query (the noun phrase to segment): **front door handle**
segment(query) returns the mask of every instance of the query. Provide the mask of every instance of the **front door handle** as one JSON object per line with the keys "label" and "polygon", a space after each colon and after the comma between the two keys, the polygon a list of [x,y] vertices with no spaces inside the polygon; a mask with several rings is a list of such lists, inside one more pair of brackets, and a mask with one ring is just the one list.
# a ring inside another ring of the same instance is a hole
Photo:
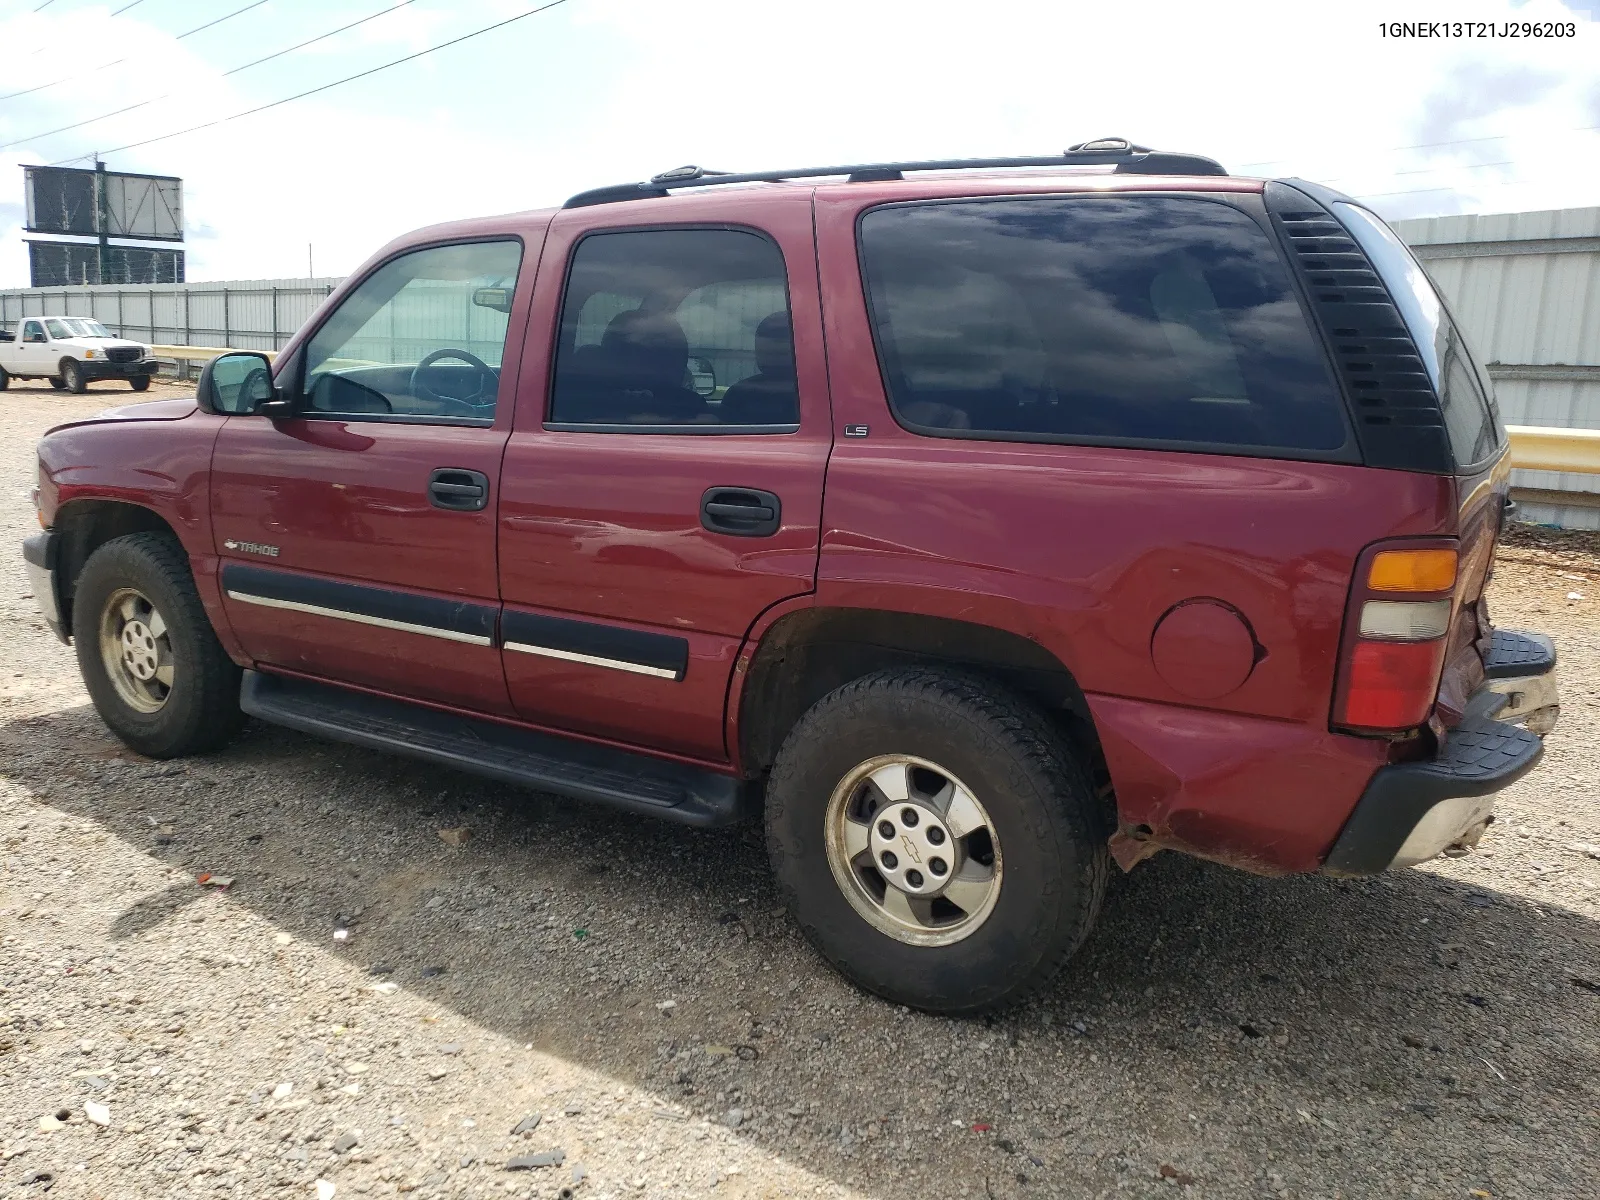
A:
{"label": "front door handle", "polygon": [[765,537],[776,533],[781,526],[781,502],[775,494],[762,490],[728,487],[712,487],[703,494],[701,508],[702,527],[711,532],[748,537]]}
{"label": "front door handle", "polygon": [[466,469],[444,468],[432,471],[428,487],[429,501],[436,508],[458,511],[480,511],[486,507],[489,491],[489,481],[484,473]]}

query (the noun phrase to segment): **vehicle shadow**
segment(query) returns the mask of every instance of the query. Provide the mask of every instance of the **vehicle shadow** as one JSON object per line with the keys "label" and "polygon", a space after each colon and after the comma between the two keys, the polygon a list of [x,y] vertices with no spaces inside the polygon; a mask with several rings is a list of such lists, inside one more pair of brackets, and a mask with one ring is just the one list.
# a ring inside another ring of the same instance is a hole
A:
{"label": "vehicle shadow", "polygon": [[[955,1194],[952,1177],[990,1195],[1076,1195],[1162,1185],[1161,1168],[1216,1185],[1203,1194],[1466,1195],[1466,1183],[1501,1196],[1577,1194],[1598,1166],[1593,1121],[1600,940],[1592,920],[1414,870],[1365,881],[1267,880],[1165,854],[1114,881],[1101,925],[1050,993],[1001,1017],[956,1021],[909,1013],[860,993],[827,969],[780,911],[755,830],[697,832],[502,788],[458,774],[254,725],[227,753],[174,765],[137,761],[85,706],[0,726],[0,769],[36,796],[172,866],[233,876],[231,898],[308,944],[330,947],[335,926],[353,931],[337,953],[487,1028],[650,1091],[711,1120],[740,1108],[743,1137],[805,1169],[893,1200]],[[132,942],[191,904],[202,890],[184,882],[138,900],[109,920],[110,937]],[[943,1184],[916,1169],[933,1137],[945,1172]],[[446,845],[439,829],[470,828],[465,846]]]}

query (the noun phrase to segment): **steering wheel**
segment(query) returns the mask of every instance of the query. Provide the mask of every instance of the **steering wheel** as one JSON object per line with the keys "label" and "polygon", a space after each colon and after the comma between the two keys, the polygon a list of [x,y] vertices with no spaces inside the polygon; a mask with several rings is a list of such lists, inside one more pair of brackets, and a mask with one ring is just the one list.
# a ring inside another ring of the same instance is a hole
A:
{"label": "steering wheel", "polygon": [[[413,396],[449,407],[453,406],[460,415],[481,416],[480,405],[486,398],[492,398],[498,386],[498,377],[490,367],[470,352],[456,348],[441,348],[427,354],[412,370],[409,383],[409,390]],[[429,386],[422,378],[426,369],[437,362],[446,359],[459,360],[474,368],[477,374],[478,386],[471,399],[439,392]]]}

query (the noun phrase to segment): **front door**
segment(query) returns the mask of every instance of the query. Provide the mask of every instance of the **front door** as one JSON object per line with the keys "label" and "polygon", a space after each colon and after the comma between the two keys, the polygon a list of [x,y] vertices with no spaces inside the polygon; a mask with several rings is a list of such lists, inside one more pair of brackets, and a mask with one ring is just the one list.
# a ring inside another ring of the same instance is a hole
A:
{"label": "front door", "polygon": [[532,722],[705,760],[725,760],[724,706],[735,655],[756,618],[772,604],[814,590],[823,477],[831,440],[809,197],[699,197],[708,224],[649,225],[626,204],[561,213],[551,229],[533,308],[514,431],[507,448],[501,495],[500,555],[505,672],[516,711]]}
{"label": "front door", "polygon": [[229,621],[240,643],[262,666],[486,712],[510,712],[495,636],[498,601],[495,516],[500,462],[511,424],[512,362],[501,380],[508,328],[526,314],[526,290],[516,290],[524,247],[510,238],[439,245],[405,252],[381,264],[343,299],[306,343],[297,389],[300,416],[276,421],[254,416],[232,416],[219,434],[212,466],[212,513]]}

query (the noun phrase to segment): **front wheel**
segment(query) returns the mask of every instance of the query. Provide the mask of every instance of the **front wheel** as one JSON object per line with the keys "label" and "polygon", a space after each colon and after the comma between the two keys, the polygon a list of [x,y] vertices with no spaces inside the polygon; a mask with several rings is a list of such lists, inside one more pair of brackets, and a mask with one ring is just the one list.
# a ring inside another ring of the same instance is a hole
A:
{"label": "front wheel", "polygon": [[74,394],[81,394],[85,392],[87,384],[82,368],[74,359],[64,359],[60,366],[62,387]]}
{"label": "front wheel", "polygon": [[219,644],[196,590],[184,551],[169,535],[140,533],[109,540],[91,554],[78,577],[73,600],[73,635],[81,673],[96,709],[110,729],[132,749],[154,758],[172,758],[218,748],[236,732],[243,719],[238,700],[241,673]]}
{"label": "front wheel", "polygon": [[1105,822],[1081,757],[1035,707],[1003,689],[974,677],[922,668],[885,670],[845,685],[818,702],[797,724],[780,751],[767,788],[767,837],[772,864],[794,917],[819,951],[856,983],[897,1003],[952,1016],[1011,1006],[1042,989],[1083,942],[1099,912],[1108,876]]}
{"label": "front wheel", "polygon": [[56,390],[63,390],[65,386],[64,381],[58,377],[49,377],[48,381],[51,387]]}
{"label": "front wheel", "polygon": [[149,377],[145,376],[136,377],[130,378],[129,383],[132,390],[136,392],[142,392],[147,391],[150,385]]}

